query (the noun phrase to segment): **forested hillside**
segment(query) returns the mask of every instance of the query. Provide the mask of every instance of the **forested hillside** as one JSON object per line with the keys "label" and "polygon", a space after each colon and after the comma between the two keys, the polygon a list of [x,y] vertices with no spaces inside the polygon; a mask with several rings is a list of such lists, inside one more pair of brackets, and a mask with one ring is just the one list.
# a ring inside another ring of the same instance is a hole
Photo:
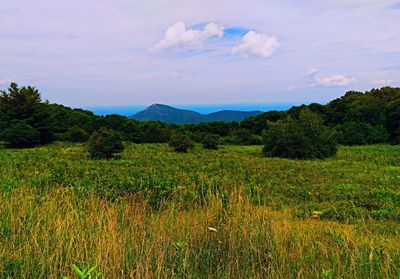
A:
{"label": "forested hillside", "polygon": [[249,130],[256,134],[260,134],[269,128],[269,122],[272,122],[289,117],[297,118],[302,109],[307,108],[322,117],[326,125],[336,128],[339,133],[340,143],[349,145],[356,144],[366,144],[382,142],[400,143],[400,88],[385,87],[380,89],[373,89],[364,93],[352,91],[348,92],[340,98],[334,100],[325,105],[314,103],[307,106],[305,105],[294,107],[285,112],[270,111],[255,117],[251,117],[240,123],[241,127]]}
{"label": "forested hillside", "polygon": [[400,143],[400,88],[387,87],[366,92],[348,92],[342,97],[334,100],[325,105],[314,104],[293,107],[287,111],[270,111],[247,119],[241,122],[213,122],[183,125],[169,124],[158,121],[139,121],[118,115],[98,116],[89,111],[74,109],[42,100],[39,91],[33,87],[19,87],[13,82],[8,90],[1,91],[0,98],[0,140],[10,147],[28,147],[45,144],[55,141],[66,141],[77,142],[86,141],[89,135],[103,127],[119,132],[124,140],[139,143],[160,143],[167,142],[173,133],[185,133],[198,143],[207,135],[212,134],[220,136],[220,143],[231,144],[251,145],[264,143],[262,137],[274,122],[288,118],[297,119],[302,110],[307,109],[321,117],[325,125],[336,129],[339,143],[346,145],[357,145],[379,143]]}

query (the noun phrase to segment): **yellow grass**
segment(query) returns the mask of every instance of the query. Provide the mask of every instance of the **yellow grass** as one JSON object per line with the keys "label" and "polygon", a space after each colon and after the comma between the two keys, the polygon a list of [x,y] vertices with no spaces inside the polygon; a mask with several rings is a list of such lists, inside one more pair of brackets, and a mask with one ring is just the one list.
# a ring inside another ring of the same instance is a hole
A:
{"label": "yellow grass", "polygon": [[[0,213],[3,230],[0,234],[0,275],[18,278],[59,278],[63,275],[73,277],[71,264],[98,266],[97,270],[103,273],[105,278],[294,278],[394,278],[398,276],[400,243],[396,235],[381,236],[370,231],[366,222],[349,225],[315,219],[296,219],[290,211],[274,211],[267,207],[252,205],[239,190],[231,193],[229,206],[225,206],[219,197],[215,196],[208,205],[200,208],[185,209],[176,203],[165,204],[159,211],[152,211],[145,201],[130,194],[117,201],[106,200],[97,193],[61,187],[39,192],[28,187],[21,187],[13,190],[12,194],[1,193]],[[208,227],[217,228],[217,232],[209,231]]]}

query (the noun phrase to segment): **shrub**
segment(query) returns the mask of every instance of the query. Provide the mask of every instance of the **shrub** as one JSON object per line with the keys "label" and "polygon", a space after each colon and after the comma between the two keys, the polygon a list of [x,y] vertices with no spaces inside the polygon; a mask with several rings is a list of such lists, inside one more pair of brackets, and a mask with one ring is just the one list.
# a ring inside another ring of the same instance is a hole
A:
{"label": "shrub", "polygon": [[276,157],[300,159],[311,159],[316,158],[320,159],[334,156],[337,151],[336,131],[323,125],[322,120],[319,116],[306,109],[301,111],[298,119],[294,119],[290,117],[284,120],[280,120],[274,123],[269,123],[270,129],[265,134],[265,145],[263,149],[264,155],[270,157]]}
{"label": "shrub", "polygon": [[88,142],[87,149],[93,159],[108,159],[112,158],[116,154],[121,152],[125,149],[121,137],[119,133],[113,130],[105,128],[102,128],[98,131],[93,133],[90,137]]}
{"label": "shrub", "polygon": [[40,143],[40,133],[36,129],[22,121],[18,120],[14,120],[9,127],[4,130],[1,134],[1,139],[5,141],[7,146],[11,148],[21,148],[34,147]]}
{"label": "shrub", "polygon": [[215,134],[209,134],[205,135],[202,141],[203,146],[205,149],[216,150],[218,149],[218,146],[219,136]]}
{"label": "shrub", "polygon": [[72,142],[83,142],[87,141],[89,136],[87,132],[78,126],[76,125],[75,125],[72,127],[64,134],[63,139],[64,140]]}
{"label": "shrub", "polygon": [[172,135],[170,140],[169,144],[173,149],[174,147],[175,152],[178,152],[185,153],[190,149],[194,148],[194,144],[193,142],[187,135],[183,134],[174,134],[176,135]]}

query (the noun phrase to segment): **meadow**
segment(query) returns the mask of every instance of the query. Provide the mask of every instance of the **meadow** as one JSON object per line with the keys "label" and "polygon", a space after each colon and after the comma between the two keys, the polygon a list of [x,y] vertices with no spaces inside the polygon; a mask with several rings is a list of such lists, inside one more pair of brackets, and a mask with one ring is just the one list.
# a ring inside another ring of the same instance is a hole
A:
{"label": "meadow", "polygon": [[334,158],[323,160],[290,160],[261,157],[261,146],[222,146],[216,151],[203,150],[200,146],[186,154],[175,153],[165,144],[128,144],[119,158],[108,160],[91,160],[81,144],[55,143],[47,146],[21,150],[0,149],[0,278],[60,278],[65,275],[74,278],[72,264],[82,267],[94,266],[106,278],[400,278],[400,146],[385,145],[342,147]]}

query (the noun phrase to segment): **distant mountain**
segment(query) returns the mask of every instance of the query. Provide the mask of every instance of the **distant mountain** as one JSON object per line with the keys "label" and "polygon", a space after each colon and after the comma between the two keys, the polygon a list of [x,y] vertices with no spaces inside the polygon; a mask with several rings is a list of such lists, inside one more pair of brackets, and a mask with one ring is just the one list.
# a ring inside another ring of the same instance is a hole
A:
{"label": "distant mountain", "polygon": [[161,104],[154,104],[130,117],[137,120],[156,120],[165,122],[170,123],[182,124],[195,123],[205,122],[220,121],[224,122],[237,121],[241,121],[251,116],[255,116],[262,113],[261,111],[248,111],[250,112],[241,111],[225,110],[212,113],[208,114],[203,114],[196,112],[188,110],[179,109],[169,106]]}

